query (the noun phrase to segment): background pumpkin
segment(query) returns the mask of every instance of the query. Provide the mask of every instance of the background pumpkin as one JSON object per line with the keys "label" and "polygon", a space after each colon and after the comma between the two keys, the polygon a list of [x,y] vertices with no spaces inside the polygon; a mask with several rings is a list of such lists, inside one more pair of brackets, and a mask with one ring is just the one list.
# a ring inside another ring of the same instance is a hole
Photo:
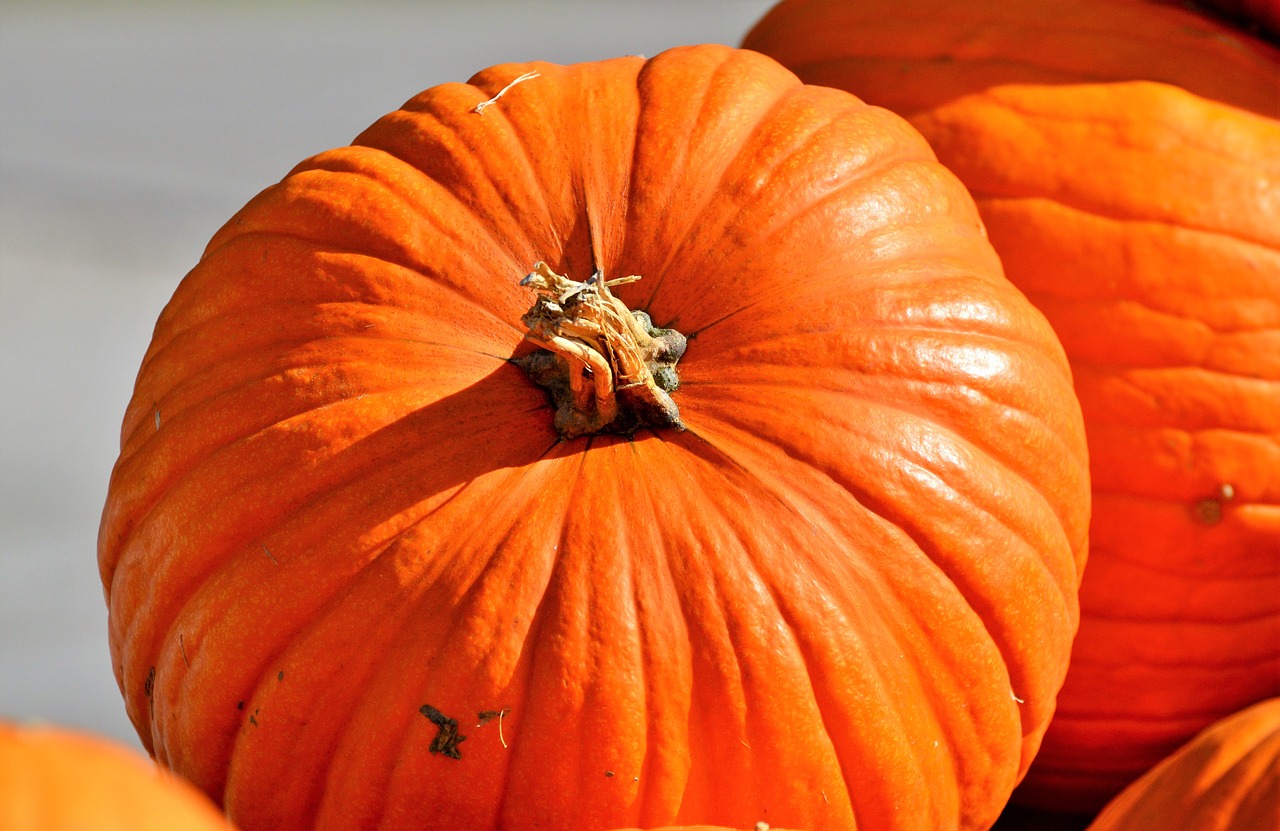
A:
{"label": "background pumpkin", "polygon": [[[244,828],[586,828],[700,822],[830,829],[983,828],[991,823],[1033,754],[1066,668],[1087,531],[1088,488],[1082,426],[1061,348],[1041,315],[1004,279],[969,197],[905,121],[835,90],[806,87],[774,62],[748,51],[700,47],[590,65],[504,65],[423,93],[343,147],[306,161],[227,222],[162,313],[127,412],[100,533],[100,567],[109,602],[112,654],[130,715],[152,753],[221,801]],[[519,280],[540,259],[560,274],[642,275],[616,294],[690,337],[676,396],[686,428],[558,441],[546,396],[508,358],[531,350],[519,321],[533,295]]]}
{"label": "background pumpkin", "polygon": [[1185,831],[1242,831],[1280,828],[1280,699],[1268,699],[1216,723],[1129,786],[1105,807],[1088,831],[1143,831],[1155,827],[1176,827]]}
{"label": "background pumpkin", "polygon": [[1090,564],[1081,589],[1082,625],[1059,710],[1018,799],[1054,808],[1092,810],[1212,721],[1280,691],[1280,477],[1280,187],[1279,58],[1275,48],[1183,9],[1149,3],[1070,0],[987,4],[800,1],[780,3],[746,39],[745,45],[781,59],[807,81],[832,84],[906,114],[973,194],[1010,278],[1048,316],[1068,351],[1086,420],[1094,492]]}
{"label": "background pumpkin", "polygon": [[227,831],[230,827],[204,796],[133,751],[96,736],[49,725],[22,725],[0,721],[0,828],[27,831]]}

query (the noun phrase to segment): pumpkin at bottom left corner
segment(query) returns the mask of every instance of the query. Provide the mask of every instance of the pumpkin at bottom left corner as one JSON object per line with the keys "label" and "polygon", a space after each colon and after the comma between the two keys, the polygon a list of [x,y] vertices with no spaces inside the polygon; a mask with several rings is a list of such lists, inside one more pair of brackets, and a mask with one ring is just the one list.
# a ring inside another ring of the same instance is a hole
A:
{"label": "pumpkin at bottom left corner", "polygon": [[233,828],[201,793],[141,755],[109,739],[64,727],[44,724],[20,724],[0,721],[0,829],[31,831],[229,831]]}

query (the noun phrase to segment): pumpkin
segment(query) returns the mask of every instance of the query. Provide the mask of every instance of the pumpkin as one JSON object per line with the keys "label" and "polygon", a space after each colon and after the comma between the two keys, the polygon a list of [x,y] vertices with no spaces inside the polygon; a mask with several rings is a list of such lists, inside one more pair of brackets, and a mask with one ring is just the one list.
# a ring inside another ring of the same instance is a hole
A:
{"label": "pumpkin", "polygon": [[[868,102],[908,116],[964,96],[1008,84],[1061,85],[1145,80],[1176,86],[1203,97],[1273,118],[1280,112],[1275,82],[1280,49],[1229,25],[1173,3],[1166,4],[1145,0],[1005,0],[999,3],[957,3],[950,0],[914,0],[909,4],[884,0],[784,0],[768,11],[746,36],[742,46],[770,55],[809,82],[850,90]],[[1064,170],[1077,158],[1062,160]]]}
{"label": "pumpkin", "polygon": [[1214,724],[1125,789],[1109,803],[1089,827],[1089,831],[1145,831],[1152,828],[1175,827],[1183,831],[1266,831],[1280,827],[1280,697],[1257,703]]}
{"label": "pumpkin", "polygon": [[1133,2],[1034,1],[959,7],[952,3],[790,2],[776,6],[745,43],[780,58],[808,81],[830,83],[904,112],[972,193],[1009,277],[1050,320],[1068,352],[1086,421],[1093,487],[1090,566],[1081,586],[1082,623],[1057,713],[1018,800],[1055,809],[1093,810],[1212,721],[1280,692],[1280,476],[1280,163],[1276,50],[1181,9]]}
{"label": "pumpkin", "polygon": [[0,828],[25,831],[230,831],[227,823],[203,795],[137,753],[105,738],[60,726],[0,721]]}
{"label": "pumpkin", "polygon": [[425,91],[342,147],[310,158],[251,201],[218,232],[161,314],[127,410],[101,526],[100,558],[115,671],[132,721],[154,756],[213,795],[244,828],[384,829],[589,828],[705,823],[835,829],[981,828],[992,822],[1038,745],[1068,661],[1087,535],[1088,485],[1083,426],[1062,347],[1042,317],[1004,277],[969,196],[906,121],[836,90],[805,86],[774,61],[741,49],[705,45],[575,66],[513,63]]}

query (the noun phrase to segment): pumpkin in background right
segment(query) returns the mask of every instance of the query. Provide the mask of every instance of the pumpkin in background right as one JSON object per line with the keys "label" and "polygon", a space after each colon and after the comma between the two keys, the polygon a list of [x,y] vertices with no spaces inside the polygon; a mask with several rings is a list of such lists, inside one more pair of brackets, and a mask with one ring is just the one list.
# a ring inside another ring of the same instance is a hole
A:
{"label": "pumpkin in background right", "polygon": [[1252,706],[1213,725],[1125,789],[1101,813],[1087,831],[1143,831],[1154,828],[1177,828],[1183,831],[1269,831],[1280,827],[1280,698],[1273,698]]}
{"label": "pumpkin in background right", "polygon": [[1135,0],[1012,0],[994,5],[941,0],[787,0],[768,12],[742,44],[778,59],[807,82],[835,86],[907,116],[972,192],[1009,277],[1051,321],[1068,352],[1088,431],[1094,492],[1089,561],[1081,586],[1082,619],[1056,717],[1015,800],[1054,809],[1094,810],[1210,723],[1280,692],[1280,143],[1280,50],[1242,31],[1175,5]]}

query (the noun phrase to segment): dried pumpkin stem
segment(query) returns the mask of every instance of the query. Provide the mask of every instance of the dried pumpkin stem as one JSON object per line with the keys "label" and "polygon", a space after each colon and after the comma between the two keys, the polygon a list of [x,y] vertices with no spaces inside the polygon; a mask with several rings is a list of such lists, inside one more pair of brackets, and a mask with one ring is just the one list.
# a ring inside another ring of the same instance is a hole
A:
{"label": "dried pumpkin stem", "polygon": [[634,276],[605,281],[598,273],[583,283],[555,273],[540,261],[521,283],[539,294],[523,321],[528,328],[527,338],[542,349],[517,361],[537,384],[547,388],[557,409],[555,425],[564,439],[590,434],[608,432],[630,434],[641,427],[669,427],[683,429],[678,410],[669,393],[679,385],[674,366],[685,351],[686,338],[677,331],[653,327],[647,314],[631,310],[610,292],[610,287],[640,279]]}

